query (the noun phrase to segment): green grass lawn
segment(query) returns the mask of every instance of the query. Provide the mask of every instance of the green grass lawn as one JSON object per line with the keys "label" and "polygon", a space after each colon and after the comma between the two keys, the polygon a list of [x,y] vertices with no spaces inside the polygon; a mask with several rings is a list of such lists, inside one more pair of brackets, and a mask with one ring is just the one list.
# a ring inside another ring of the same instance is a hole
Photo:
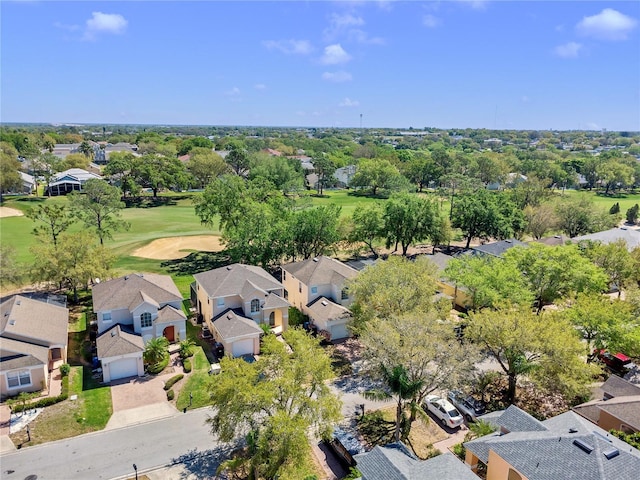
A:
{"label": "green grass lawn", "polygon": [[[210,366],[210,362],[201,346],[196,346],[194,349],[194,354],[191,358],[193,369],[191,374],[187,377],[185,385],[181,388],[176,401],[176,407],[180,410],[186,408],[197,408],[210,405],[212,404],[209,392],[209,388],[210,382],[215,381],[215,376],[209,375],[208,371]],[[192,404],[189,407],[190,399],[190,392],[193,396]],[[192,338],[191,337],[188,332],[188,338]],[[188,331],[190,323],[188,322]]]}
{"label": "green grass lawn", "polygon": [[365,206],[369,204],[378,202],[383,203],[385,199],[377,199],[369,197],[353,195],[351,190],[324,190],[324,197],[311,196],[311,201],[312,205],[317,206],[323,205],[336,204],[342,207],[341,212],[341,217],[351,216],[355,210],[359,207]]}
{"label": "green grass lawn", "polygon": [[640,204],[640,194],[622,194],[618,196],[606,196],[598,194],[594,191],[590,192],[586,190],[574,191],[576,190],[567,190],[564,195],[577,196],[584,194],[592,198],[593,202],[599,207],[608,211],[615,203],[619,203],[620,207],[620,213],[625,219],[627,210],[636,204]]}

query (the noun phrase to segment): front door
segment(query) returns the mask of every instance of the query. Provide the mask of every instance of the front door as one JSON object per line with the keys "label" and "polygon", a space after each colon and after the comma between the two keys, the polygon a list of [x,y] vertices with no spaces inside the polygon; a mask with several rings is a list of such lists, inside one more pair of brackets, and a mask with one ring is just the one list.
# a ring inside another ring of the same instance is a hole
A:
{"label": "front door", "polygon": [[175,327],[172,325],[166,327],[163,332],[163,336],[171,343],[175,341]]}

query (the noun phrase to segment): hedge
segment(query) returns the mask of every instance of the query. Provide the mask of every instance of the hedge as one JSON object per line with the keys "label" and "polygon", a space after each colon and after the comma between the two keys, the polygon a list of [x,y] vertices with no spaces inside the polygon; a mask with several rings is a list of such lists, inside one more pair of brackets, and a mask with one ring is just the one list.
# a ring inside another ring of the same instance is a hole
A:
{"label": "hedge", "polygon": [[190,358],[187,358],[183,360],[183,368],[185,373],[190,373],[192,370],[192,364]]}
{"label": "hedge", "polygon": [[168,391],[173,385],[185,377],[182,373],[178,375],[174,376],[167,380],[165,383],[164,387],[163,387],[165,391]]}
{"label": "hedge", "polygon": [[168,402],[174,399],[175,395],[174,391],[171,389],[169,390],[168,390],[166,394]]}
{"label": "hedge", "polygon": [[35,402],[24,404],[17,404],[12,406],[11,409],[12,413],[18,413],[27,410],[38,408],[42,408],[59,403],[67,399],[68,399],[69,387],[69,376],[64,376],[62,379],[62,383],[61,394],[55,397],[46,397],[39,400]]}
{"label": "hedge", "polygon": [[147,366],[147,372],[150,374],[157,374],[163,371],[168,365],[170,358],[169,354],[170,353],[166,352],[165,357],[162,361],[156,364]]}

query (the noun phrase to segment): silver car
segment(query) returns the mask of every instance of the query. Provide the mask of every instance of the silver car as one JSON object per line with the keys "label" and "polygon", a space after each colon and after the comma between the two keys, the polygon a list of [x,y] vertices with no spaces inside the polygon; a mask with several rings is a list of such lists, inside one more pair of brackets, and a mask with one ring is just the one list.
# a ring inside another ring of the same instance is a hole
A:
{"label": "silver car", "polygon": [[468,396],[457,390],[453,390],[448,393],[447,398],[464,416],[468,422],[475,422],[478,416],[483,415],[486,411],[486,405],[482,402],[470,396]]}
{"label": "silver car", "polygon": [[462,415],[450,402],[435,395],[428,395],[425,400],[424,407],[435,416],[439,419],[443,426],[453,428],[458,427],[463,424],[464,420]]}

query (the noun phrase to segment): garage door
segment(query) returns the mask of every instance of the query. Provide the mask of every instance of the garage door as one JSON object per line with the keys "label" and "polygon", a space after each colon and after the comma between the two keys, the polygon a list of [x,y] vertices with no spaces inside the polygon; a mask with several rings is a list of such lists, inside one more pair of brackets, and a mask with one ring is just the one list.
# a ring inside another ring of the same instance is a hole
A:
{"label": "garage door", "polygon": [[246,339],[244,340],[237,341],[233,343],[232,351],[232,355],[235,357],[248,354],[254,354],[254,339]]}
{"label": "garage door", "polygon": [[136,358],[127,358],[115,361],[109,364],[109,368],[110,376],[111,380],[114,380],[138,375],[138,363]]}
{"label": "garage door", "polygon": [[331,328],[331,340],[335,340],[348,337],[349,335],[346,324],[342,324],[338,325],[333,325]]}

